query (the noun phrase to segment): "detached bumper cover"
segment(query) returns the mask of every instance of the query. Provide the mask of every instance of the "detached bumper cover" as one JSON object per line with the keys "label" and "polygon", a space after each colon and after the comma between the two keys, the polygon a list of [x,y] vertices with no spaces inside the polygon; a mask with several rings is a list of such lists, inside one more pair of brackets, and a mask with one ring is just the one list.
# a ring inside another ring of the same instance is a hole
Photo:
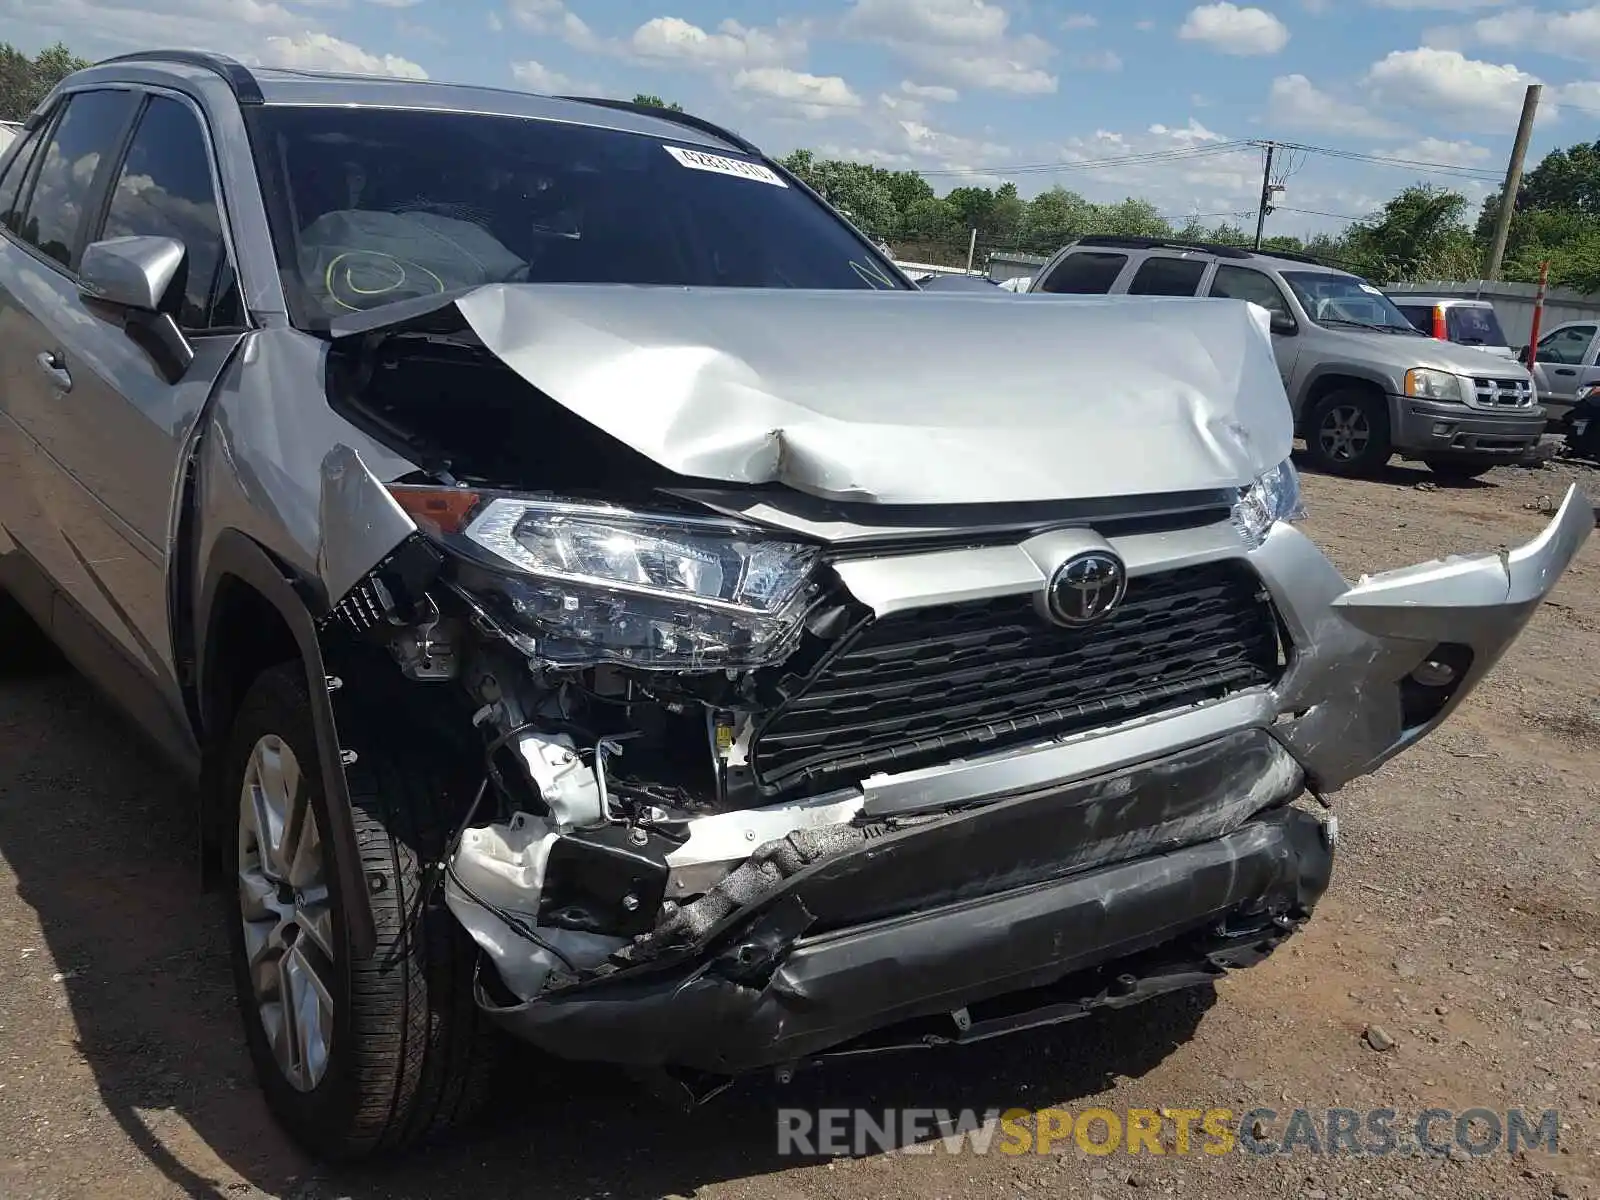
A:
{"label": "detached bumper cover", "polygon": [[[1557,514],[1536,538],[1512,550],[1452,557],[1363,577],[1352,586],[1298,528],[1280,524],[1250,558],[1277,602],[1294,647],[1290,667],[1274,693],[1275,732],[1305,769],[1311,786],[1328,793],[1372,771],[1437,728],[1498,662],[1554,587],[1595,528],[1595,509],[1576,486],[1569,489]],[[1467,648],[1472,663],[1445,705],[1422,723],[1408,724],[1403,708],[1401,681],[1441,645]]]}
{"label": "detached bumper cover", "polygon": [[[506,1029],[560,1056],[644,1066],[679,1066],[726,1075],[819,1055],[874,1031],[1041,987],[1158,947],[1182,945],[1186,977],[1174,977],[1173,987],[1224,967],[1206,950],[1243,942],[1262,954],[1310,911],[1327,884],[1332,858],[1317,817],[1283,805],[1302,788],[1302,775],[1279,744],[1252,730],[1125,772],[1005,801],[883,836],[808,869],[673,962],[639,967],[602,981],[490,1012]],[[1092,1001],[1061,1007],[1030,1025],[1080,1015]],[[1109,986],[1090,979],[1077,999]]]}

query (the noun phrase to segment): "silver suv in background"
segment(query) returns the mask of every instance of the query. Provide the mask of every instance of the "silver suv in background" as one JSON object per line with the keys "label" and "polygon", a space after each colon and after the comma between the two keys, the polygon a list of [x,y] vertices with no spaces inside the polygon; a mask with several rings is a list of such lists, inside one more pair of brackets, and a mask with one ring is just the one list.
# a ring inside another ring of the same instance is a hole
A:
{"label": "silver suv in background", "polygon": [[[1383,292],[1361,278],[1308,257],[1149,238],[1089,236],[1065,246],[1034,276],[1028,293],[1219,297],[1250,301],[1269,311],[1275,356],[1296,422],[1312,462],[1327,473],[1370,476],[1397,454],[1426,463],[1436,474],[1455,479],[1473,478],[1498,465],[1520,460],[1536,446],[1546,426],[1528,371],[1514,361],[1421,335]],[[1159,353],[1160,329],[1151,329],[1152,353]]]}

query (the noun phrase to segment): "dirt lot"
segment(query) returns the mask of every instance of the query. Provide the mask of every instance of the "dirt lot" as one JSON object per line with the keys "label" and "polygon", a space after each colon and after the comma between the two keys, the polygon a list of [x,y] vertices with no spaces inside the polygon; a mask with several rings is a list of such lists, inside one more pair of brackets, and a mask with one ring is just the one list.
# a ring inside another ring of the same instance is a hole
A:
{"label": "dirt lot", "polygon": [[[1419,749],[1337,797],[1343,853],[1333,887],[1310,927],[1264,965],[1216,988],[1073,1024],[1041,1036],[802,1076],[786,1089],[764,1079],[742,1085],[691,1117],[663,1109],[608,1071],[582,1072],[528,1057],[498,1115],[469,1137],[406,1164],[351,1174],[315,1169],[283,1142],[257,1098],[236,1027],[215,903],[198,895],[192,809],[180,786],[77,676],[61,671],[0,683],[0,1197],[230,1197],[703,1197],[707,1200],[788,1200],[891,1195],[1045,1197],[1525,1197],[1600,1196],[1600,882],[1600,537],[1595,538],[1508,658],[1453,721]],[[799,1163],[776,1154],[776,1108],[995,1108],[1275,1108],[1274,1138],[1293,1108],[1395,1108],[1402,1129],[1423,1109],[1560,1110],[1560,1153],[1431,1156],[1085,1155],[1068,1141],[1054,1155],[892,1154]],[[1310,528],[1347,574],[1526,539],[1575,477],[1600,499],[1600,473],[1559,463],[1541,470],[1501,469],[1474,487],[1434,488],[1423,470],[1396,469],[1383,483],[1352,484],[1309,476]],[[1372,1024],[1395,1044],[1379,1052],[1363,1036]]]}

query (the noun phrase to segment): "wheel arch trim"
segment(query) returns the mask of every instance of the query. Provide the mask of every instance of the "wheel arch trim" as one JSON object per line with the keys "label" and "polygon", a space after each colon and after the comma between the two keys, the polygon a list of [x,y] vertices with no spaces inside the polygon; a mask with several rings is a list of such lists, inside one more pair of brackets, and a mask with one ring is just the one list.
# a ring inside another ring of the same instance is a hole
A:
{"label": "wheel arch trim", "polygon": [[309,608],[292,573],[255,540],[231,528],[219,534],[208,555],[196,613],[196,628],[203,633],[197,644],[197,673],[204,738],[204,759],[200,805],[201,829],[209,828],[207,808],[218,786],[219,750],[224,734],[213,685],[212,634],[218,595],[230,578],[249,588],[278,613],[294,640],[305,675],[329,824],[326,834],[332,844],[352,955],[358,959],[369,957],[376,949],[376,930],[357,842],[348,787],[320,639]]}

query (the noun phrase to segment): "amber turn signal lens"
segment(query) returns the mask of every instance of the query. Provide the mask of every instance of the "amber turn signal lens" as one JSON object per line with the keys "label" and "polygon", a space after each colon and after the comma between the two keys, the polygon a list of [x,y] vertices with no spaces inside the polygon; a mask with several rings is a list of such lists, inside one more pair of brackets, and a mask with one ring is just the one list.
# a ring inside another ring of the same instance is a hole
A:
{"label": "amber turn signal lens", "polygon": [[389,485],[388,489],[398,504],[423,531],[439,534],[458,534],[463,529],[482,498],[478,493],[466,489],[404,485]]}

